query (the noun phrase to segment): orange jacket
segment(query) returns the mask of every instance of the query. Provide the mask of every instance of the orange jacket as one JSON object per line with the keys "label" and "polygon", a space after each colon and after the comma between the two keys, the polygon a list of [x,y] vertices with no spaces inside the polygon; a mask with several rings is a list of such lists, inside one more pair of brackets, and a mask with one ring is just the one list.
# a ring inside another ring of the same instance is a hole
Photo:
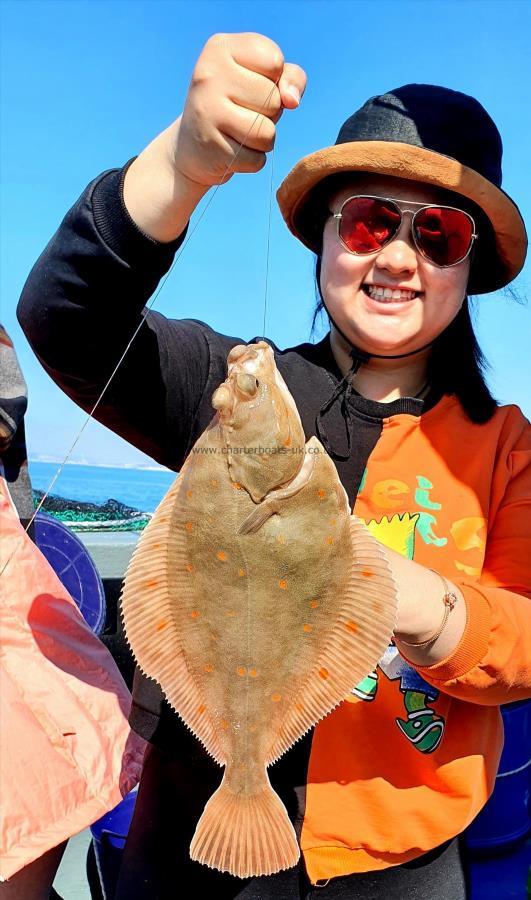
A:
{"label": "orange jacket", "polygon": [[469,620],[456,652],[434,666],[413,668],[391,645],[374,673],[355,688],[347,701],[316,727],[309,768],[302,844],[311,881],[399,864],[413,858],[463,831],[482,808],[493,788],[503,741],[499,704],[531,697],[531,428],[518,408],[500,407],[490,422],[479,426],[469,422],[456,398],[446,397],[423,416],[396,415],[384,421],[383,432],[370,457],[354,510],[381,542],[448,577],[462,589]]}
{"label": "orange jacket", "polygon": [[0,793],[2,798],[0,828],[0,880],[6,879],[50,849],[89,825],[118,803],[139,779],[145,743],[129,730],[127,719],[131,697],[109,652],[86,625],[78,609],[43,556],[23,531],[4,482],[0,477],[0,530],[2,537],[0,572],[0,623],[2,646],[0,657]]}

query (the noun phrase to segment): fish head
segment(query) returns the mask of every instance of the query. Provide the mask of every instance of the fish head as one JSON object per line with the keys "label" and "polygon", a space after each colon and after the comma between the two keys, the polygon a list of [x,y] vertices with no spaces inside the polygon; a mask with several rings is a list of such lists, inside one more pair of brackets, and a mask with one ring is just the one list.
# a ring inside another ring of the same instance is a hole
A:
{"label": "fish head", "polygon": [[249,345],[236,345],[228,355],[228,377],[214,392],[212,403],[217,412],[222,446],[222,452],[226,453],[231,480],[246,489],[255,502],[259,502],[272,490],[290,481],[297,474],[304,460],[305,437],[299,414],[294,401],[276,365],[272,348],[266,343],[262,341]]}

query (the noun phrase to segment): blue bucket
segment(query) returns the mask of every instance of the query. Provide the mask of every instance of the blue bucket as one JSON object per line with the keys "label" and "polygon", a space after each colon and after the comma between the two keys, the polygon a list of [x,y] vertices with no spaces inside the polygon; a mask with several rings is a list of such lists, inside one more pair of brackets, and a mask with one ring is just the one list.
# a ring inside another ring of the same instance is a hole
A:
{"label": "blue bucket", "polygon": [[85,620],[93,632],[98,635],[102,632],[105,622],[106,608],[104,587],[95,564],[85,546],[75,533],[60,521],[39,510],[34,519],[35,540],[36,544],[76,603]]}
{"label": "blue bucket", "polygon": [[134,811],[138,788],[135,788],[112,810],[92,825],[91,830],[98,872],[103,893],[105,900],[110,900],[114,897],[121,865],[123,851]]}
{"label": "blue bucket", "polygon": [[504,724],[505,741],[494,791],[486,805],[466,831],[466,844],[472,850],[494,848],[501,848],[523,838],[531,828],[531,701],[526,700],[504,706],[501,710]]}

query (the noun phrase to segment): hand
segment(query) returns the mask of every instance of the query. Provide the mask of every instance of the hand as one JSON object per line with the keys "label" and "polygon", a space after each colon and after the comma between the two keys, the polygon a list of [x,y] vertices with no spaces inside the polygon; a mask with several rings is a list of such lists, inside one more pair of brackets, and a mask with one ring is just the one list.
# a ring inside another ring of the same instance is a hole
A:
{"label": "hand", "polygon": [[265,166],[267,152],[273,148],[277,123],[285,108],[296,108],[306,86],[306,73],[297,65],[285,63],[279,46],[265,36],[251,33],[238,34],[216,34],[208,40],[195,66],[184,109],[174,143],[173,162],[176,170],[186,179],[207,188],[228,180],[234,172],[257,172]]}
{"label": "hand", "polygon": [[148,145],[127,170],[124,185],[124,201],[130,215],[140,229],[157,241],[170,242],[181,234],[200,200],[212,186],[228,180],[234,172],[257,172],[264,166],[267,152],[273,148],[277,123],[285,108],[296,108],[306,85],[306,75],[300,67],[285,63],[279,47],[268,38],[257,34],[220,34],[212,37],[204,47],[194,70],[183,114]]}

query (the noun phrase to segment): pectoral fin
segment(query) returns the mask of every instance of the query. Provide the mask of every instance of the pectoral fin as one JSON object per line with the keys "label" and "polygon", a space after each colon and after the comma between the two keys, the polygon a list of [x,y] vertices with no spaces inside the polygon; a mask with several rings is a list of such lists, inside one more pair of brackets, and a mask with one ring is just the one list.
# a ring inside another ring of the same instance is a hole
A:
{"label": "pectoral fin", "polygon": [[273,515],[279,512],[279,503],[275,501],[264,500],[261,504],[246,517],[238,530],[238,534],[250,534],[258,531],[267,520]]}
{"label": "pectoral fin", "polygon": [[[243,522],[238,530],[238,534],[247,534],[256,532],[272,515],[280,512],[280,503],[295,495],[307,485],[313,473],[316,459],[315,454],[305,454],[305,459],[299,471],[293,480],[270,493],[262,502]],[[306,446],[310,445],[309,441]]]}

